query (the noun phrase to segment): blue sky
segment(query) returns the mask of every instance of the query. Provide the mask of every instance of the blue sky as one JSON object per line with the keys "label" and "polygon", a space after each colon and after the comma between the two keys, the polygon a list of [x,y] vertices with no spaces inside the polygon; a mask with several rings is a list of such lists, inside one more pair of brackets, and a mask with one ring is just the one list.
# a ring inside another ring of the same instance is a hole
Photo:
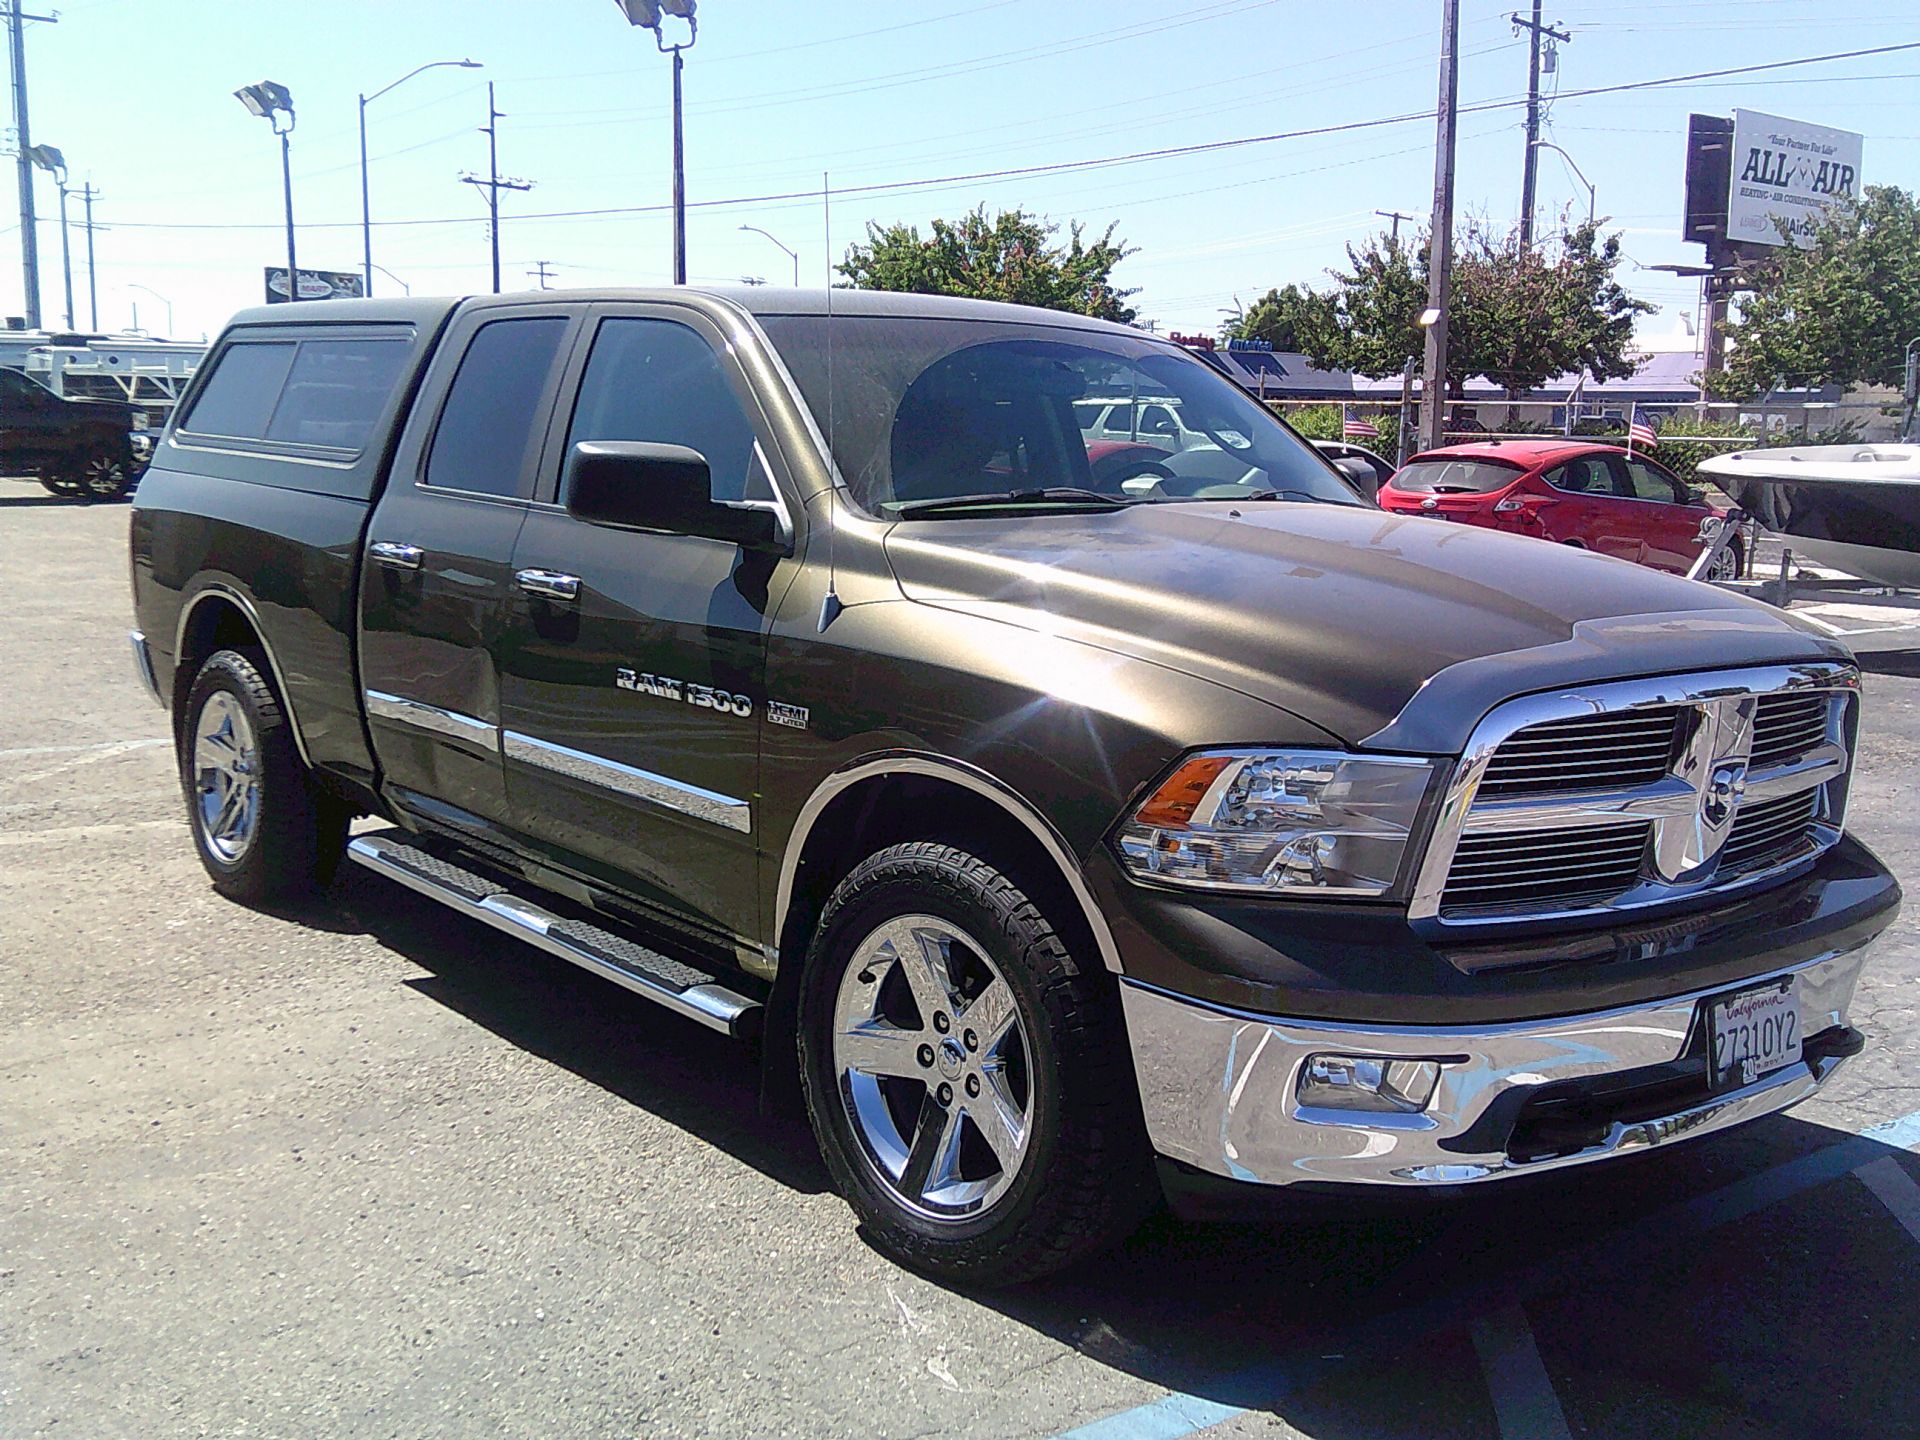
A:
{"label": "blue sky", "polygon": [[[816,193],[826,172],[835,190],[1100,157],[1359,121],[1433,106],[1440,0],[1161,0],[839,0],[701,0],[701,33],[686,65],[690,275],[698,282],[788,277],[788,258],[740,224],[760,225],[800,252],[803,284],[816,284],[870,220],[919,222],[984,204],[1107,226],[1140,250],[1116,274],[1163,329],[1214,329],[1224,308],[1288,280],[1315,282],[1392,209],[1424,214],[1432,202],[1431,121],[1055,174],[836,195],[829,234]],[[671,278],[670,221],[665,212],[539,220],[539,212],[667,205],[670,66],[609,0],[251,0],[78,0],[27,30],[33,138],[65,150],[74,184],[95,183],[101,324],[164,331],[169,298],[175,334],[196,338],[260,295],[261,267],[284,257],[278,155],[266,124],[249,116],[230,92],[265,77],[290,86],[299,112],[292,157],[302,266],[357,269],[360,255],[355,98],[430,60],[474,57],[485,70],[430,70],[369,108],[374,220],[376,227],[373,256],[420,293],[478,291],[489,284],[482,197],[456,177],[485,169],[485,81],[498,85],[502,171],[534,181],[532,192],[503,198],[503,284],[525,289],[540,259],[563,285],[659,284]],[[1865,132],[1865,180],[1920,186],[1920,50],[1721,82],[1555,102],[1546,134],[1576,157],[1637,266],[1700,259],[1678,236],[1686,114],[1751,108]],[[1554,79],[1564,90],[1920,39],[1917,0],[1567,0],[1545,14],[1574,32]],[[1458,206],[1507,223],[1518,209],[1522,116],[1518,108],[1462,117]],[[1527,56],[1506,17],[1519,1],[1462,0],[1462,103],[1523,94]],[[1695,300],[1693,283],[1629,266],[1628,284],[1664,309],[1646,329],[1670,332]],[[39,177],[44,312],[55,324],[62,308],[55,187]],[[1541,204],[1548,217],[1587,199],[1557,155],[1542,153]],[[18,226],[0,228],[0,307],[19,313]]]}

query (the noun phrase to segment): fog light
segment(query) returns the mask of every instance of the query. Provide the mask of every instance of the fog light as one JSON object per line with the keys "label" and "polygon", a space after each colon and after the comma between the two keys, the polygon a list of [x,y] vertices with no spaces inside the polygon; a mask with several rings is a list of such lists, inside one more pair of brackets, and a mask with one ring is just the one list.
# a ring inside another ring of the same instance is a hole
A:
{"label": "fog light", "polygon": [[1380,1113],[1419,1113],[1425,1110],[1436,1089],[1441,1069],[1439,1061],[1373,1058],[1327,1054],[1311,1056],[1302,1068],[1298,1097],[1302,1106]]}

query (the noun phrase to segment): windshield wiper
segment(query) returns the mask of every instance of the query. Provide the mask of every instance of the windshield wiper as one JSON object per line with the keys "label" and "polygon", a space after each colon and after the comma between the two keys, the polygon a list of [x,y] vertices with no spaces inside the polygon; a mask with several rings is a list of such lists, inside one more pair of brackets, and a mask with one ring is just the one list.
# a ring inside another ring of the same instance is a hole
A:
{"label": "windshield wiper", "polygon": [[1270,488],[1245,496],[1231,497],[1234,503],[1242,501],[1262,501],[1280,499],[1297,499],[1320,503],[1331,503],[1328,498],[1305,490],[1281,488]]}
{"label": "windshield wiper", "polygon": [[1104,509],[1123,508],[1136,502],[1131,499],[1076,487],[1053,486],[933,498],[900,503],[892,507],[896,517],[924,516],[948,511],[1000,504],[1062,503]]}

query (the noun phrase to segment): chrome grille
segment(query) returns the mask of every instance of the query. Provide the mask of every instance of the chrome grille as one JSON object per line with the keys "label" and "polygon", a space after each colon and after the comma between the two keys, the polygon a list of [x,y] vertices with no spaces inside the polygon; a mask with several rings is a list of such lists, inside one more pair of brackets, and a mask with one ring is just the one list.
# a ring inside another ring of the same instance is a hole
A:
{"label": "chrome grille", "polygon": [[1465,836],[1457,849],[1442,902],[1443,912],[1448,909],[1563,904],[1573,898],[1614,895],[1633,885],[1639,873],[1651,828],[1647,822],[1565,829],[1545,838],[1536,834],[1495,834]]}
{"label": "chrome grille", "polygon": [[1456,923],[1480,923],[1608,912],[1673,902],[1760,880],[1824,849],[1839,838],[1849,766],[1845,745],[1858,675],[1847,666],[1824,663],[1608,683],[1517,700],[1496,708],[1477,729],[1455,773],[1415,885],[1411,914]]}
{"label": "chrome grille", "polygon": [[1806,847],[1818,812],[1820,798],[1818,788],[1743,807],[1721,852],[1722,871],[1764,868],[1784,860]]}
{"label": "chrome grille", "polygon": [[1480,796],[1496,797],[1652,783],[1666,773],[1681,709],[1676,706],[1663,706],[1635,712],[1589,714],[1527,727],[1501,744],[1478,787]]}
{"label": "chrome grille", "polygon": [[1831,695],[1825,693],[1769,695],[1761,698],[1756,715],[1751,767],[1757,769],[1779,764],[1797,757],[1812,749],[1826,738],[1832,705]]}

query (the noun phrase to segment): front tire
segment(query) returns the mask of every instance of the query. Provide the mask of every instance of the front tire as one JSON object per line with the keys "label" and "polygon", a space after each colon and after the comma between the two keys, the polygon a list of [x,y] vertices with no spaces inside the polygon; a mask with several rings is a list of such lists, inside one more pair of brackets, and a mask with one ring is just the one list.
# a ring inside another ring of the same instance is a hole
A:
{"label": "front tire", "polygon": [[217,892],[250,905],[291,900],[325,885],[344,851],[348,814],[338,803],[316,792],[301,761],[284,708],[249,653],[223,649],[210,656],[194,679],[176,736],[180,773],[196,850]]}
{"label": "front tire", "polygon": [[870,856],[839,885],[823,911],[803,981],[800,1042],[803,1088],[813,1126],[834,1181],[884,1252],[911,1266],[970,1283],[997,1285],[1035,1278],[1112,1243],[1137,1223],[1153,1200],[1145,1144],[1117,995],[1097,961],[1081,964],[1026,891],[987,861],[948,844],[911,841]]}

